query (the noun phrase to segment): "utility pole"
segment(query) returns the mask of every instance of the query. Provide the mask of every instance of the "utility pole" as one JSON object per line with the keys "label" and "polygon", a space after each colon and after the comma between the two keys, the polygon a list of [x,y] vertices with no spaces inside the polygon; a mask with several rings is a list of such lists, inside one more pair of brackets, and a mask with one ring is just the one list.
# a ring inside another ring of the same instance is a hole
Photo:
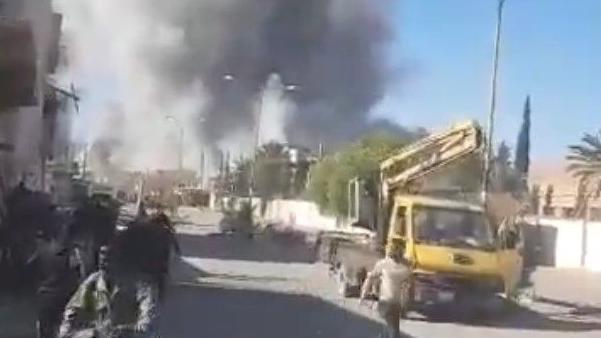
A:
{"label": "utility pole", "polygon": [[482,195],[483,203],[485,207],[488,205],[488,191],[489,185],[491,164],[493,155],[494,125],[494,119],[496,108],[497,80],[501,38],[502,28],[502,17],[505,0],[498,0],[497,17],[496,31],[494,45],[493,64],[491,80],[490,108],[489,113],[487,130],[488,140],[486,145],[486,149],[482,187]]}
{"label": "utility pole", "polygon": [[84,145],[83,157],[82,166],[81,177],[82,175],[82,180],[85,180],[86,177],[87,165],[88,149],[87,151],[88,146],[86,142]]}

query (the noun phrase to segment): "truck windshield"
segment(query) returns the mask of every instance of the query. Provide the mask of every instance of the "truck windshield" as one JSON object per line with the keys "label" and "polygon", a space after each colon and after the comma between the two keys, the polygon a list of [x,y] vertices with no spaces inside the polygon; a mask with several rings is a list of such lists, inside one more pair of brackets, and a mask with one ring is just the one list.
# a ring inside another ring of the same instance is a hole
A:
{"label": "truck windshield", "polygon": [[449,246],[467,248],[473,248],[490,249],[494,248],[494,244],[492,234],[482,213],[468,210],[423,206],[414,207],[413,214],[413,219],[415,239],[418,243],[425,243],[433,245]]}

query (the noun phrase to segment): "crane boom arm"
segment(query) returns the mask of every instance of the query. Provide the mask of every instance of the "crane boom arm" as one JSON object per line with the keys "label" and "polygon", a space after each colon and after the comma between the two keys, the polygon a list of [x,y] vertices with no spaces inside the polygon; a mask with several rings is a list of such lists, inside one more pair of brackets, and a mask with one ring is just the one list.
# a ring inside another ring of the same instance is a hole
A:
{"label": "crane boom arm", "polygon": [[438,170],[475,152],[480,150],[483,144],[482,130],[476,121],[468,121],[456,124],[447,130],[430,135],[400,150],[398,154],[387,159],[380,164],[380,172],[382,189],[385,194],[390,190],[404,186],[434,171]]}

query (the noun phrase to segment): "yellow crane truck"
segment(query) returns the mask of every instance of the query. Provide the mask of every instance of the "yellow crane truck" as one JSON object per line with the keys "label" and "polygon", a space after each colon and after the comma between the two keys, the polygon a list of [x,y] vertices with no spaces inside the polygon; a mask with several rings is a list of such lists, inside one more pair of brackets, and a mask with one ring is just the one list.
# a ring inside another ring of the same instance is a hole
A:
{"label": "yellow crane truck", "polygon": [[[354,231],[339,231],[322,233],[320,239],[320,250],[322,259],[330,264],[330,270],[338,281],[339,291],[345,297],[356,295],[367,273],[384,253],[393,247],[389,245],[394,241],[402,241],[406,244],[405,255],[411,263],[414,272],[406,304],[408,311],[428,305],[456,304],[463,301],[474,304],[481,304],[484,298],[501,294],[510,295],[514,292],[521,277],[522,259],[518,246],[520,240],[506,241],[499,240],[499,229],[483,206],[458,199],[453,199],[421,189],[430,175],[452,164],[456,164],[471,155],[478,155],[483,146],[483,134],[477,122],[469,121],[454,125],[448,130],[433,134],[402,149],[395,155],[382,162],[379,168],[379,187],[376,198],[365,198],[359,180],[350,185],[349,202]],[[362,216],[361,209],[374,210],[367,216]],[[358,226],[364,231],[355,231]]]}

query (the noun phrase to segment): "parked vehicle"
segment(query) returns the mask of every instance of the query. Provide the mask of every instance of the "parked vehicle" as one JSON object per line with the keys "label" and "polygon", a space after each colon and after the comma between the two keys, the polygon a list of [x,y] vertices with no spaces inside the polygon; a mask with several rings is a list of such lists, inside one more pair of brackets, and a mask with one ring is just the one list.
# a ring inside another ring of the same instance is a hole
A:
{"label": "parked vehicle", "polygon": [[[342,231],[322,233],[320,240],[321,259],[330,264],[330,270],[337,280],[340,294],[346,297],[357,295],[367,273],[384,253],[390,250],[394,241],[405,242],[405,255],[411,262],[414,274],[406,305],[410,309],[418,309],[423,306],[475,301],[475,305],[482,304],[482,300],[501,293],[508,297],[513,294],[520,280],[522,268],[522,257],[518,249],[519,237],[512,241],[501,241],[497,234],[498,226],[490,222],[487,212],[483,206],[463,201],[440,197],[435,194],[420,190],[417,181],[480,150],[483,142],[481,129],[474,121],[456,125],[446,131],[429,136],[401,150],[395,155],[381,163],[379,171],[379,194],[372,199],[366,198],[357,179],[349,199],[354,203],[351,208],[356,221],[352,226],[367,229],[367,233],[346,232]],[[377,214],[366,215],[361,212],[365,210],[377,210]]]}

